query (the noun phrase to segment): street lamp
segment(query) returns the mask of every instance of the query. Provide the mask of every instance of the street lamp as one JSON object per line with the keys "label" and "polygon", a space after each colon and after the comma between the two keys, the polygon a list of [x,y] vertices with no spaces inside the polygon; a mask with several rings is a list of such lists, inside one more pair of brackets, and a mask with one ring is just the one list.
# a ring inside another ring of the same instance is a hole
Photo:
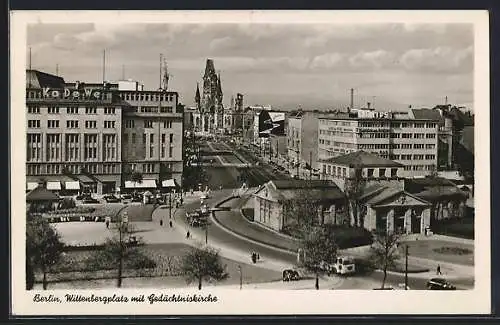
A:
{"label": "street lamp", "polygon": [[240,291],[242,288],[242,270],[241,265],[238,265],[238,269],[240,278]]}
{"label": "street lamp", "polygon": [[405,247],[405,290],[408,290],[408,244],[406,244]]}

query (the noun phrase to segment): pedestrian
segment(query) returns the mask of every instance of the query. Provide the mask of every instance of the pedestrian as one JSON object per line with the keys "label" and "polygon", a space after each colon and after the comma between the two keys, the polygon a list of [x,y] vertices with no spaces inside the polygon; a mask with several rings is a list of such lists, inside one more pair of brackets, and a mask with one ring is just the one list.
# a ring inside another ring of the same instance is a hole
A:
{"label": "pedestrian", "polygon": [[191,232],[187,231],[186,238],[189,239],[190,237],[190,233]]}
{"label": "pedestrian", "polygon": [[261,260],[260,259],[260,255],[261,254],[257,253],[257,261]]}
{"label": "pedestrian", "polygon": [[171,220],[169,223],[170,228],[173,228],[173,224]]}
{"label": "pedestrian", "polygon": [[439,264],[438,264],[436,272],[437,275],[442,275],[441,268]]}
{"label": "pedestrian", "polygon": [[106,224],[106,228],[109,229],[110,221],[110,217],[106,217],[105,224]]}

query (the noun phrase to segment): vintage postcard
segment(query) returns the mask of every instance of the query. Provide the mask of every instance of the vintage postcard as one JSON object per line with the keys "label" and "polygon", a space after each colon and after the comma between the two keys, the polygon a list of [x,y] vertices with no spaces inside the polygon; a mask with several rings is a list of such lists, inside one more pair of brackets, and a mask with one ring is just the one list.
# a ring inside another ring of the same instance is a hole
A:
{"label": "vintage postcard", "polygon": [[489,35],[487,11],[143,11],[58,11],[15,11],[11,13],[11,250],[12,313],[18,315],[328,314],[490,314],[490,290]]}

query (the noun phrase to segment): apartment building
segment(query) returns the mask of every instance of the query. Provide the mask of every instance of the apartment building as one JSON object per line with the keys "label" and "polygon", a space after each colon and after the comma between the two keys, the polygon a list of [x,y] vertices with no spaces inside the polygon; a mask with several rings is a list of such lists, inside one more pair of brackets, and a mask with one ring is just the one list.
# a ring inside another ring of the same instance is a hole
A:
{"label": "apartment building", "polygon": [[177,92],[153,91],[145,91],[138,87],[121,89],[119,83],[66,83],[63,78],[34,70],[28,70],[26,92],[26,136],[27,150],[26,163],[27,189],[33,189],[41,182],[46,183],[47,188],[56,191],[87,189],[100,194],[112,192],[126,188],[132,172],[142,173],[144,186],[153,187],[161,186],[162,182],[169,180],[182,184],[183,116],[182,109],[178,108],[178,96]]}
{"label": "apartment building", "polygon": [[316,112],[299,111],[289,116],[288,121],[287,136],[288,160],[295,163],[299,163],[304,166],[311,162],[314,169],[318,169],[318,118],[320,114]]}
{"label": "apartment building", "polygon": [[377,154],[383,158],[393,160],[404,165],[401,177],[427,176],[437,167],[438,149],[438,126],[437,121],[429,119],[401,118],[393,114],[386,112],[376,117],[320,117],[318,125],[318,160],[322,160],[344,154],[361,150]]}
{"label": "apartment building", "polygon": [[78,190],[83,185],[95,192],[112,192],[121,184],[121,135],[122,107],[110,88],[102,84],[64,83],[64,79],[38,71],[28,70],[27,74],[26,105],[27,109],[26,116],[26,163],[27,187],[32,190],[40,181],[47,182],[47,188],[57,191],[68,189]]}

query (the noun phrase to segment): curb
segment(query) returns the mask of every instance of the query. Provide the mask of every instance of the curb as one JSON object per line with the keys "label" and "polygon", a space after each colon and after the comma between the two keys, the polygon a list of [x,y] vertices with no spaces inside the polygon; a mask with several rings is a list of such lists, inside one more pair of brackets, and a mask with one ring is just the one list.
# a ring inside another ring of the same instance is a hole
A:
{"label": "curb", "polygon": [[[241,239],[263,246],[267,248],[273,249],[278,251],[296,255],[296,252],[292,250],[280,247],[263,242],[236,232],[220,223],[215,216],[215,213],[212,213],[210,219],[222,229],[227,232]],[[215,207],[218,207],[223,204],[237,197],[231,196],[215,204]],[[240,210],[241,213],[241,209]]]}

